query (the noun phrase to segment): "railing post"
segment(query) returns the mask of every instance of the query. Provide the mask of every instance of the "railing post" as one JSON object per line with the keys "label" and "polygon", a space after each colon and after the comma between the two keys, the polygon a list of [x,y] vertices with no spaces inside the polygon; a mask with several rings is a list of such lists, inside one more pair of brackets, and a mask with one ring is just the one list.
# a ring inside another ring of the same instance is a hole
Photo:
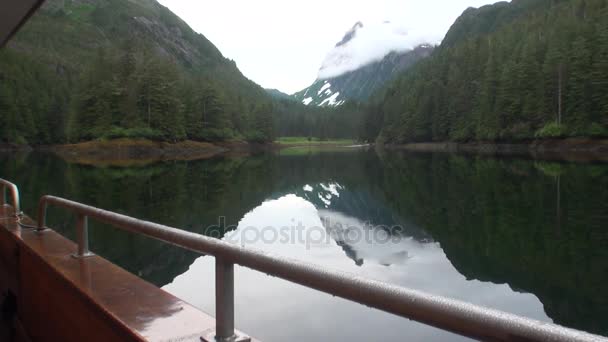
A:
{"label": "railing post", "polygon": [[235,334],[234,329],[234,264],[225,261],[220,258],[216,258],[215,290],[216,304],[216,340],[221,341],[229,341],[234,338]]}
{"label": "railing post", "polygon": [[78,248],[77,253],[71,255],[76,258],[84,258],[94,256],[94,254],[89,251],[88,234],[88,217],[79,213],[77,216],[76,228],[77,230],[77,242]]}
{"label": "railing post", "polygon": [[0,178],[0,185],[2,188],[2,196],[0,196],[0,205],[3,206],[8,203],[7,200],[7,190],[10,190],[12,198],[13,203],[12,204],[14,211],[14,215],[17,219],[21,216],[20,201],[19,191],[17,186],[10,182]]}
{"label": "railing post", "polygon": [[47,209],[48,205],[46,201],[46,196],[42,196],[39,201],[37,217],[37,224],[36,233],[42,234],[46,228]]}
{"label": "railing post", "polygon": [[5,206],[3,205],[7,204],[6,197],[6,188],[5,184],[1,183],[0,184],[1,188],[2,186],[2,196],[0,196],[0,206]]}
{"label": "railing post", "polygon": [[248,336],[240,336],[235,333],[234,322],[234,263],[223,260],[222,258],[216,257],[215,266],[215,288],[216,310],[216,330],[214,340],[220,342],[246,342],[251,340]]}

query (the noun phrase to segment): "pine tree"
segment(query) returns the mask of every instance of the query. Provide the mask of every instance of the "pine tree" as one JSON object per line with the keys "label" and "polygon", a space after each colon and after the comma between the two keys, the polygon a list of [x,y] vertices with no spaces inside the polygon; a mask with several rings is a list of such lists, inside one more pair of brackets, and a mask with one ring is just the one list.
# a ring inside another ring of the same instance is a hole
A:
{"label": "pine tree", "polygon": [[[597,50],[593,58],[591,74],[590,73],[591,79],[592,92],[591,97],[592,103],[591,116],[593,121],[603,125],[605,130],[608,130],[608,44],[608,23],[604,22],[598,29]],[[608,5],[603,12],[608,13]]]}
{"label": "pine tree", "polygon": [[114,124],[120,126],[128,128],[133,128],[141,125],[142,123],[137,113],[137,71],[138,67],[135,49],[135,43],[128,39],[125,43],[125,50],[120,59],[118,67],[118,76],[116,94],[115,100],[118,102],[116,107],[115,116],[113,120]]}
{"label": "pine tree", "polygon": [[549,46],[542,68],[543,74],[544,90],[543,111],[546,115],[545,122],[554,121],[560,126],[564,115],[564,100],[567,71],[566,49],[562,47],[562,43],[557,40],[553,40]]}
{"label": "pine tree", "polygon": [[569,61],[571,74],[568,83],[567,104],[567,108],[570,115],[568,122],[575,134],[584,134],[589,122],[590,106],[591,84],[589,78],[591,71],[591,55],[584,37],[580,37],[573,43],[571,56]]}
{"label": "pine tree", "polygon": [[219,92],[213,84],[207,83],[200,89],[199,108],[201,115],[201,120],[203,124],[203,129],[208,130],[211,139],[216,138],[216,139],[227,138],[228,133],[225,134],[220,131],[225,130],[229,130],[231,125],[228,114],[225,107],[226,107]]}
{"label": "pine tree", "polygon": [[[274,129],[273,110],[271,104],[263,104],[255,109],[253,114],[253,118],[254,122],[253,125],[254,129],[251,140],[258,142],[270,142],[274,141],[275,137]],[[320,135],[321,138],[327,138],[326,131],[327,130],[323,130]]]}
{"label": "pine tree", "polygon": [[[500,128],[498,120],[498,116],[495,111],[496,99],[496,95],[498,88],[498,67],[495,54],[490,45],[489,57],[484,69],[483,81],[478,94],[476,97],[477,101],[474,111],[477,119],[475,131],[477,139],[485,140],[486,139],[493,140],[499,138]],[[491,45],[490,41],[488,44]]]}
{"label": "pine tree", "polygon": [[145,64],[140,88],[139,103],[140,110],[147,119],[147,124],[149,128],[159,131],[164,139],[175,141],[185,139],[185,133],[181,103],[177,94],[177,90],[179,83],[179,77],[176,68],[171,62],[158,58],[152,57]]}
{"label": "pine tree", "polygon": [[541,111],[542,111],[543,87],[541,65],[538,60],[538,54],[539,44],[535,37],[529,40],[523,48],[522,53],[518,78],[519,90],[522,98],[521,111],[521,117],[519,121],[529,123],[536,126],[541,125],[543,121]]}
{"label": "pine tree", "polygon": [[10,143],[15,142],[16,125],[15,123],[16,107],[13,101],[14,97],[10,88],[5,79],[0,84],[0,141]]}

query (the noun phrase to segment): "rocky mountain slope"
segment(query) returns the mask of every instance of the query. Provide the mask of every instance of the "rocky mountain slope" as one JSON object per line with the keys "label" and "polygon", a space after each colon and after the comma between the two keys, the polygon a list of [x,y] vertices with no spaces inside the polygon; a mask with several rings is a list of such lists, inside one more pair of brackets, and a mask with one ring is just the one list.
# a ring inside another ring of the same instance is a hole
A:
{"label": "rocky mountain slope", "polygon": [[296,99],[306,105],[327,106],[338,106],[344,104],[346,100],[365,101],[375,92],[381,89],[398,74],[407,69],[429,55],[433,49],[432,45],[421,43],[416,37],[410,36],[408,32],[389,22],[366,26],[358,21],[345,35],[328,54],[319,71],[317,80],[310,86],[293,95]]}

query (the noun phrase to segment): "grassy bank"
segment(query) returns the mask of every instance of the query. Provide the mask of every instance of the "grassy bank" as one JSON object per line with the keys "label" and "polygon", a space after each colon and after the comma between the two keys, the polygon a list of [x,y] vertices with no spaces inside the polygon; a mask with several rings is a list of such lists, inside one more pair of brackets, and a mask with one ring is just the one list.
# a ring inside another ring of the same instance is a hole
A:
{"label": "grassy bank", "polygon": [[304,137],[280,137],[276,139],[275,143],[282,145],[295,146],[318,145],[352,145],[356,143],[353,139],[334,139],[322,140],[318,138],[310,137],[312,138]]}

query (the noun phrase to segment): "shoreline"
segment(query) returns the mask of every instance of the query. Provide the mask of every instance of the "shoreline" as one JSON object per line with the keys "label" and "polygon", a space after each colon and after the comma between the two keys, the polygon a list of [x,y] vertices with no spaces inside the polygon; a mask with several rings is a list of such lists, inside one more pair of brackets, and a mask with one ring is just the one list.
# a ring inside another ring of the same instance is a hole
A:
{"label": "shoreline", "polygon": [[117,139],[105,141],[93,141],[71,144],[35,147],[34,150],[49,152],[53,153],[68,162],[86,165],[103,166],[129,166],[146,165],[169,160],[194,160],[210,158],[230,151],[227,147],[216,144],[188,140],[174,143],[168,142],[158,142],[145,139]]}
{"label": "shoreline", "polygon": [[21,146],[10,149],[0,149],[0,151],[25,152],[36,151],[49,152],[55,154],[69,163],[97,166],[142,166],[164,161],[187,161],[207,159],[220,156],[237,157],[249,156],[256,153],[277,151],[288,148],[305,146],[314,147],[321,147],[344,146],[337,144],[306,144],[256,143],[237,140],[218,142],[204,142],[188,140],[177,142],[160,142],[143,139],[131,139],[123,138],[110,140],[97,140],[70,144],[43,146]]}
{"label": "shoreline", "polygon": [[[229,156],[246,156],[254,153],[279,151],[285,149],[303,147],[318,148],[349,147],[349,144],[330,143],[251,143],[237,140],[213,143],[187,140],[178,142],[160,142],[143,139],[126,139],[98,140],[73,144],[38,146],[0,144],[0,152],[30,152],[34,151],[51,152],[70,163],[100,166],[127,166],[146,165],[162,161],[177,160],[195,160],[206,159],[222,155]],[[508,156],[538,159],[589,162],[595,161],[608,162],[608,139],[567,138],[561,139],[536,140],[517,142],[424,142],[401,144],[385,144],[376,146],[389,150],[398,150],[424,153],[428,152],[470,154],[490,156]]]}
{"label": "shoreline", "polygon": [[558,160],[571,161],[608,161],[608,139],[572,138],[563,139],[537,140],[517,142],[467,142],[463,143],[453,142],[429,142],[398,144],[388,144],[382,145],[384,149],[395,150],[402,150],[414,152],[431,152],[472,154],[498,156],[509,156],[530,157],[536,159]]}

